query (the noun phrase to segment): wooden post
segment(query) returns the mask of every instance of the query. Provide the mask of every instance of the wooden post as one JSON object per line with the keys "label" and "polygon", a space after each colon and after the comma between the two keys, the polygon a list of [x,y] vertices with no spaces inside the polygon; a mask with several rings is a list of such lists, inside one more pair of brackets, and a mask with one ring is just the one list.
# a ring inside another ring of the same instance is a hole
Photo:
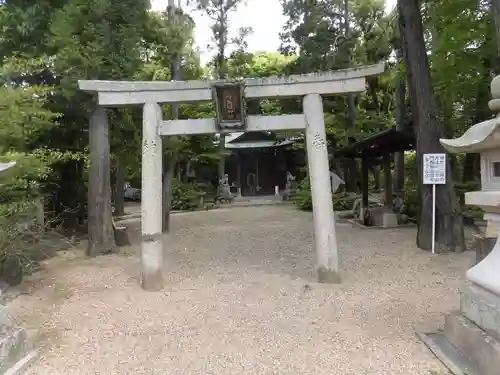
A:
{"label": "wooden post", "polygon": [[237,195],[239,197],[241,197],[242,193],[241,172],[241,157],[239,151],[236,151],[235,153],[235,157],[237,165],[237,174],[236,179]]}
{"label": "wooden post", "polygon": [[255,171],[256,169],[255,176],[255,195],[258,195],[259,189],[259,158],[260,154],[257,152],[253,152],[253,153],[255,157]]}
{"label": "wooden post", "polygon": [[345,183],[345,191],[348,192],[355,192],[355,190],[352,186],[351,181],[349,167],[348,163],[345,159],[342,163],[343,174],[343,178]]}
{"label": "wooden post", "polygon": [[36,199],[36,224],[43,228],[45,225],[45,210],[44,199],[43,197]]}
{"label": "wooden post", "polygon": [[308,168],[312,194],[313,218],[317,259],[317,267],[318,281],[326,283],[340,283],[337,242],[332,199],[332,194],[329,171],[329,165],[322,99],[319,94],[307,94],[303,100],[303,105],[306,122],[306,137]]}
{"label": "wooden post", "polygon": [[115,213],[114,211],[115,216],[123,216],[125,213],[124,208],[125,190],[124,192],[125,180],[125,167],[123,161],[118,157],[116,168],[115,194],[114,204],[115,208]]}
{"label": "wooden post", "polygon": [[88,190],[88,243],[86,255],[90,256],[94,256],[112,251],[116,247],[112,219],[110,172],[110,157],[109,126],[106,108],[98,106],[94,111],[90,119],[89,138],[89,156],[90,160]]}
{"label": "wooden post", "polygon": [[158,127],[162,117],[160,106],[156,103],[146,103],[143,108],[143,133],[142,156],[142,188],[141,201],[142,245],[141,252],[142,274],[142,285],[144,290],[160,290],[163,286],[163,252],[162,229],[162,163],[163,159],[162,154],[162,139],[158,132]]}
{"label": "wooden post", "polygon": [[387,153],[383,155],[384,180],[385,207],[390,208],[390,212],[394,211],[392,203],[393,199],[392,184],[391,165],[391,155]]}
{"label": "wooden post", "polygon": [[368,225],[365,221],[365,217],[366,217],[365,213],[369,206],[369,186],[368,182],[369,172],[368,160],[366,156],[363,156],[361,161],[362,165],[362,202],[360,212],[360,217],[363,225]]}

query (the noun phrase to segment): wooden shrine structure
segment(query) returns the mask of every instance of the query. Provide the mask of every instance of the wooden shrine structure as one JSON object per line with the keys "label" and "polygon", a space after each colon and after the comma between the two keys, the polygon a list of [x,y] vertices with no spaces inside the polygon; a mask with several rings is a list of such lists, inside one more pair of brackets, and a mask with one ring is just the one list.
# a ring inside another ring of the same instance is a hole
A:
{"label": "wooden shrine structure", "polygon": [[393,194],[391,169],[392,155],[397,152],[404,152],[415,148],[415,138],[412,133],[398,131],[394,129],[388,129],[383,131],[369,136],[359,141],[353,143],[335,152],[335,158],[338,160],[343,158],[348,159],[361,159],[362,205],[360,216],[364,221],[365,216],[364,212],[369,206],[369,167],[373,165],[382,165],[384,173],[384,201],[387,206],[391,205],[392,210]]}

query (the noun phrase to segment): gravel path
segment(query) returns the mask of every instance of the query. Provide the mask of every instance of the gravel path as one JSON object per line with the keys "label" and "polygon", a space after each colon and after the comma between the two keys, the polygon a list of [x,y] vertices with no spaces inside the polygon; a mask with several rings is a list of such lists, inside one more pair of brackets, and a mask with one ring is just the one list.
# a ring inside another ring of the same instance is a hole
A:
{"label": "gravel path", "polygon": [[385,230],[359,230],[347,224],[337,224],[341,255],[342,285],[323,285],[314,282],[315,257],[312,245],[312,215],[286,206],[264,206],[173,215],[173,232],[166,240],[166,263],[167,287],[159,293],[143,292],[138,285],[139,266],[136,248],[129,248],[121,255],[105,256],[89,260],[72,254],[49,262],[46,269],[24,285],[25,294],[11,303],[10,308],[28,325],[41,325],[41,339],[48,343],[40,360],[28,371],[27,375],[155,374],[210,375],[276,374],[327,375],[428,375],[431,370],[443,371],[442,367],[415,335],[415,330],[435,330],[444,320],[444,314],[458,307],[458,288],[465,270],[472,263],[473,253],[433,256],[414,247],[415,229]]}

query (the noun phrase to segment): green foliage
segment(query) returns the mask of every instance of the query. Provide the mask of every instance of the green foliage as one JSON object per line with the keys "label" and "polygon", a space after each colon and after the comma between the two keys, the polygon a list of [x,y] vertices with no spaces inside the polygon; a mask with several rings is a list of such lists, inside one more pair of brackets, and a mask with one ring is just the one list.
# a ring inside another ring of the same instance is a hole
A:
{"label": "green foliage", "polygon": [[210,26],[212,33],[212,39],[216,52],[211,65],[211,75],[220,78],[225,78],[228,76],[227,55],[231,47],[235,47],[236,51],[243,52],[246,50],[246,39],[252,32],[251,27],[241,27],[234,31],[230,29],[230,16],[236,12],[239,7],[247,2],[246,0],[188,0],[188,4],[192,4],[200,11],[213,21]]}
{"label": "green foliage", "polygon": [[[417,174],[418,169],[416,163],[417,162],[415,153],[405,153],[405,181],[403,198],[405,203],[405,214],[412,218],[417,219],[420,200],[418,189],[418,183],[416,183],[419,177]],[[455,183],[455,193],[463,206],[465,201],[464,194],[467,192],[480,190],[480,181],[467,181],[465,182],[459,182]],[[474,207],[465,206],[463,211],[464,216],[472,216],[476,217],[480,216],[482,211]]]}
{"label": "green foliage", "polygon": [[10,285],[18,285],[22,280],[23,275],[31,273],[39,269],[39,262],[49,257],[54,255],[55,251],[68,248],[71,244],[67,241],[65,237],[54,230],[52,221],[47,221],[43,224],[34,220],[37,211],[38,202],[34,200],[26,200],[7,204],[0,204],[0,279]]}
{"label": "green foliage", "polygon": [[418,190],[415,185],[414,182],[406,178],[405,179],[404,192],[403,197],[405,208],[402,213],[406,215],[411,218],[416,219],[418,218],[418,208],[420,203],[420,199]]}
{"label": "green foliage", "polygon": [[312,211],[312,201],[310,183],[308,178],[304,178],[298,185],[294,199],[295,205],[301,210],[308,211]]}
{"label": "green foliage", "polygon": [[[312,211],[312,201],[310,183],[308,178],[304,178],[299,184],[294,198],[294,202],[297,207],[301,210],[308,211]],[[351,210],[353,206],[356,196],[352,194],[346,193],[333,193],[332,198],[333,207],[334,211],[342,211]]]}
{"label": "green foliage", "polygon": [[23,87],[16,83],[12,83],[11,79],[22,71],[26,73],[33,72],[40,68],[44,62],[26,58],[19,57],[6,60],[0,68],[0,79],[5,84],[0,87],[0,155],[11,150],[26,150],[32,145],[44,134],[57,125],[56,121],[58,114],[45,107],[52,89],[52,86],[32,85]]}
{"label": "green foliage", "polygon": [[[283,33],[281,50],[295,57],[287,66],[284,73],[307,73],[345,68],[360,65],[377,63],[386,60],[389,66],[389,57],[393,51],[391,41],[393,37],[393,15],[385,15],[385,2],[380,0],[363,0],[349,3],[349,33],[346,34],[344,18],[344,2],[329,0],[321,0],[313,2],[294,0],[282,0],[283,10],[287,18]],[[353,138],[358,140],[371,134],[394,126],[394,92],[395,74],[388,68],[384,74],[367,79],[368,91],[355,96],[356,123],[354,127],[350,118],[347,95],[325,98],[324,103],[325,120],[328,139],[338,147],[348,144],[348,139]],[[287,113],[295,113],[300,111],[296,102],[282,107]]]}
{"label": "green foliage", "polygon": [[[349,33],[345,30],[343,2],[331,0],[306,1],[296,0],[281,0],[287,21],[282,34],[282,52],[248,53],[245,40],[251,29],[231,30],[230,17],[245,0],[191,0],[195,7],[210,17],[215,58],[207,67],[200,66],[200,57],[194,45],[194,19],[180,9],[150,12],[148,0],[103,0],[47,1],[6,0],[0,3],[0,83],[0,157],[4,160],[18,160],[18,166],[1,179],[0,204],[9,203],[19,211],[43,193],[46,181],[59,182],[60,207],[84,207],[88,145],[88,112],[95,104],[93,99],[77,90],[77,79],[94,79],[171,80],[173,56],[180,56],[182,79],[202,79],[216,76],[229,78],[278,76],[343,68],[356,65],[386,62],[386,73],[367,79],[367,91],[355,96],[356,124],[350,122],[346,96],[324,98],[325,119],[329,144],[345,145],[350,137],[358,139],[395,125],[395,84],[397,72],[390,57],[398,43],[394,13],[385,14],[383,0],[349,1]],[[459,135],[472,124],[491,117],[487,104],[490,98],[489,86],[497,57],[494,23],[489,1],[445,0],[436,3],[422,2],[422,11],[434,85],[448,137]],[[140,176],[142,112],[139,106],[110,110],[112,162],[126,165],[127,181]],[[216,164],[225,156],[215,147],[213,135],[163,138],[165,157],[175,164],[194,168]],[[248,101],[248,114],[302,113],[300,100],[272,100]],[[416,216],[418,205],[418,176],[414,157],[409,153],[406,157],[405,195],[409,216]],[[174,209],[192,209],[198,199],[195,187],[175,181]],[[180,104],[179,115],[180,119],[214,117],[213,107],[210,103]],[[312,209],[308,179],[301,181],[295,200],[298,208]],[[337,193],[334,198],[335,209],[351,208],[348,199]],[[473,181],[455,185],[459,195],[474,188]],[[164,105],[164,118],[172,118],[173,106]]]}
{"label": "green foliage", "polygon": [[133,76],[141,64],[139,45],[146,26],[148,4],[148,0],[76,0],[68,3],[55,13],[50,26],[52,45],[57,49],[56,70],[65,74],[64,78],[71,86],[75,86],[77,79],[87,78],[94,79],[122,79]]}
{"label": "green foliage", "polygon": [[354,202],[357,198],[357,196],[352,194],[346,193],[334,193],[332,196],[333,207],[334,211],[343,211],[352,210],[353,208]]}
{"label": "green foliage", "polygon": [[192,210],[198,207],[199,196],[198,192],[193,184],[181,182],[176,179],[174,179],[172,183],[172,203],[171,210]]}
{"label": "green foliage", "polygon": [[0,206],[5,205],[19,204],[22,206],[25,200],[30,201],[41,195],[40,184],[47,176],[51,169],[36,154],[8,153],[1,158],[7,161],[14,160],[18,163],[11,170],[4,172],[4,175],[0,177]]}

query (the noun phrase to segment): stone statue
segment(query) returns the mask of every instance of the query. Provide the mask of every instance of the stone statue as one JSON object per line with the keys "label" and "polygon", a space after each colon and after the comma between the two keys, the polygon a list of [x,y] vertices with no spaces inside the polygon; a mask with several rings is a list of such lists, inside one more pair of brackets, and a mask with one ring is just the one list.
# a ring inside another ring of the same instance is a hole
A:
{"label": "stone statue", "polygon": [[221,186],[228,185],[229,185],[229,179],[228,174],[225,174],[220,180],[219,182]]}
{"label": "stone statue", "polygon": [[283,197],[284,200],[287,200],[292,199],[295,194],[296,188],[297,188],[296,177],[292,175],[288,170],[286,173],[286,183],[284,192]]}
{"label": "stone statue", "polygon": [[220,179],[219,184],[219,200],[222,201],[227,201],[231,202],[234,198],[230,190],[229,179],[228,174],[226,174]]}

